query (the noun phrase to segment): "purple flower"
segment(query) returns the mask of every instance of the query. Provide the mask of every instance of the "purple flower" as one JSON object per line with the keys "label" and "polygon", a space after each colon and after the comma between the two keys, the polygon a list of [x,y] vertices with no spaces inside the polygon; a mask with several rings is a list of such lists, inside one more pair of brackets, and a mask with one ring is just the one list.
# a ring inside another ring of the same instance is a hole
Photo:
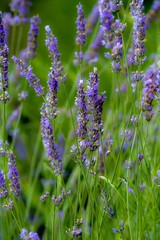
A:
{"label": "purple flower", "polygon": [[142,94],[143,92],[142,101],[142,110],[147,121],[150,121],[154,113],[153,106],[153,101],[160,90],[159,85],[160,87],[160,74],[159,67],[155,65],[151,65],[144,75],[142,79],[143,85],[143,89]]}
{"label": "purple flower", "polygon": [[21,232],[20,237],[22,239],[26,239],[26,238],[28,234],[28,229],[27,231],[24,227]]}
{"label": "purple flower", "polygon": [[133,45],[131,50],[130,51],[130,55],[128,55],[128,58],[129,64],[133,64],[137,65],[141,63],[142,65],[146,59],[145,54],[145,50],[144,41],[146,33],[146,17],[144,13],[143,0],[132,0],[131,4],[130,5],[131,13],[134,20],[133,33]]}
{"label": "purple flower", "polygon": [[56,106],[58,102],[57,95],[59,86],[58,83],[58,77],[55,71],[51,67],[51,70],[48,75],[48,91],[46,97],[46,102],[47,100],[46,107],[47,113],[49,117],[53,118],[57,117],[57,111]]}
{"label": "purple flower", "polygon": [[7,122],[7,129],[9,130],[11,128],[11,124],[15,121],[19,119],[18,118],[20,113],[20,109],[18,106],[12,113],[8,119]]}
{"label": "purple flower", "polygon": [[86,35],[89,35],[92,31],[93,26],[97,23],[99,17],[99,13],[98,6],[96,3],[93,7],[91,12],[88,18],[87,17],[86,28]]}
{"label": "purple flower", "polygon": [[30,232],[29,235],[29,239],[34,240],[40,240],[40,239],[37,233],[33,232]]}
{"label": "purple flower", "polygon": [[7,44],[8,40],[8,36],[10,32],[10,27],[12,23],[12,18],[13,20],[12,15],[10,12],[5,12],[3,15],[3,23],[5,34],[5,41]]}
{"label": "purple flower", "polygon": [[75,64],[73,65],[77,65],[82,62],[84,57],[84,53],[81,51],[79,52],[75,52],[74,55],[75,58],[73,62]]}
{"label": "purple flower", "polygon": [[2,17],[2,13],[0,11],[0,65],[2,76],[1,82],[2,84],[3,91],[6,91],[8,88],[8,58],[9,50],[6,44],[5,33],[3,23]]}
{"label": "purple flower", "polygon": [[119,11],[121,6],[123,6],[123,4],[121,0],[111,0],[113,1],[110,0],[110,7],[112,11],[112,12],[116,12]]}
{"label": "purple flower", "polygon": [[39,33],[39,29],[40,23],[41,22],[39,16],[35,16],[30,19],[30,29],[28,33],[27,50],[26,48],[27,54],[27,59],[30,59],[35,57],[36,55],[37,43],[37,38]]}
{"label": "purple flower", "polygon": [[0,12],[0,50],[2,50],[5,45],[5,33],[3,23],[2,16],[2,12]]}
{"label": "purple flower", "polygon": [[155,20],[158,15],[158,14],[160,10],[160,1],[158,0],[154,0],[152,5],[151,8],[147,14],[147,20],[146,18],[147,26],[149,26],[152,21]]}
{"label": "purple flower", "polygon": [[55,173],[57,174],[61,174],[62,172],[62,161],[60,157],[58,152],[57,151],[57,146],[56,146],[53,134],[53,129],[50,122],[46,109],[46,105],[44,103],[41,108],[41,133],[43,141],[43,144],[46,150],[47,156],[49,161],[49,165],[53,168]]}
{"label": "purple flower", "polygon": [[5,198],[8,194],[8,190],[6,186],[5,177],[5,176],[2,170],[0,170],[0,198]]}
{"label": "purple flower", "polygon": [[146,188],[146,186],[143,182],[143,184],[139,184],[138,187],[139,190],[142,191]]}
{"label": "purple flower", "polygon": [[140,164],[143,159],[143,154],[139,153],[138,156],[138,161]]}
{"label": "purple flower", "polygon": [[84,90],[83,81],[84,80],[80,80],[79,83],[78,88],[77,97],[75,101],[75,105],[76,104],[78,108],[78,112],[77,119],[78,125],[77,134],[80,140],[84,140],[86,138],[87,134],[87,126],[86,126],[89,120],[88,111],[87,112],[86,98],[86,94]]}
{"label": "purple flower", "polygon": [[20,235],[20,239],[27,240],[40,240],[40,239],[37,233],[33,232],[28,233],[28,229],[27,231],[25,228],[23,228],[21,234]]}
{"label": "purple flower", "polygon": [[87,52],[86,57],[85,56],[86,61],[90,63],[90,64],[94,63],[98,61],[98,52],[102,45],[103,34],[101,30],[100,29],[98,33],[95,37],[92,43],[90,49],[89,47],[89,52]]}
{"label": "purple flower", "polygon": [[104,44],[106,48],[111,48],[114,37],[113,25],[114,23],[114,17],[110,8],[110,3],[109,1],[101,0],[99,3],[100,18],[101,24],[101,29],[103,33],[103,46]]}
{"label": "purple flower", "polygon": [[39,96],[40,96],[44,94],[44,92],[43,88],[40,84],[40,81],[36,75],[32,72],[32,68],[31,66],[27,66],[22,60],[17,58],[14,56],[13,55],[12,59],[15,63],[19,70],[19,76],[24,77],[28,80],[30,86],[33,87],[38,97]]}
{"label": "purple flower", "polygon": [[58,43],[57,39],[53,34],[51,30],[50,26],[46,26],[45,28],[46,32],[46,38],[45,42],[48,49],[50,55],[49,56],[52,62],[51,70],[51,74],[52,74],[52,70],[56,76],[57,80],[57,81],[64,82],[65,82],[66,79],[63,72],[63,68],[60,57],[60,53],[58,49]]}
{"label": "purple flower", "polygon": [[19,16],[27,21],[29,13],[29,9],[31,5],[31,2],[28,0],[12,0],[12,1],[9,6],[10,6],[11,10],[11,11],[15,12],[19,12],[18,13]]}
{"label": "purple flower", "polygon": [[101,0],[99,3],[100,18],[101,24],[101,29],[103,34],[103,38],[102,43],[105,47],[105,48],[110,49],[110,52],[105,53],[105,57],[107,58],[111,58],[112,60],[112,69],[115,73],[116,72],[121,70],[120,63],[120,59],[122,56],[122,49],[123,45],[122,38],[122,33],[124,30],[126,26],[126,24],[123,24],[119,21],[121,20],[114,20],[114,18],[113,11],[117,11],[121,5],[120,3],[118,8],[115,7],[118,6],[118,1],[113,2],[109,1]]}
{"label": "purple flower", "polygon": [[119,232],[116,228],[112,228],[113,233],[118,233]]}
{"label": "purple flower", "polygon": [[2,206],[3,208],[4,209],[8,211],[13,210],[14,205],[12,200],[11,199],[7,199],[7,202]]}
{"label": "purple flower", "polygon": [[40,195],[40,200],[44,202],[45,200],[46,202],[47,197],[48,199],[49,193],[50,192],[46,192],[46,193],[41,196]]}
{"label": "purple flower", "polygon": [[134,195],[134,190],[132,188],[128,187],[128,192]]}
{"label": "purple flower", "polygon": [[77,5],[77,14],[78,16],[76,20],[77,32],[76,41],[77,45],[83,46],[86,40],[86,19],[85,19],[82,5],[79,2],[79,5]]}
{"label": "purple flower", "polygon": [[56,206],[59,206],[65,198],[71,194],[71,192],[70,191],[66,192],[65,189],[62,189],[62,191],[61,195],[60,195],[56,198],[53,194],[52,199],[52,200]]}
{"label": "purple flower", "polygon": [[19,102],[26,100],[24,99],[28,98],[29,95],[27,91],[23,91],[19,93],[18,96],[18,101],[21,101]]}
{"label": "purple flower", "polygon": [[98,148],[99,144],[99,141],[100,137],[103,133],[103,127],[102,114],[103,106],[105,99],[105,95],[104,97],[105,92],[100,96],[98,95],[99,83],[99,79],[96,68],[94,68],[94,72],[90,74],[87,89],[88,103],[88,107],[90,123],[89,132],[89,147],[91,151],[93,151]]}
{"label": "purple flower", "polygon": [[6,91],[7,90],[9,85],[8,80],[8,60],[9,50],[7,46],[8,45],[4,45],[3,49],[0,48],[0,61],[2,76],[2,83],[3,91]]}
{"label": "purple flower", "polygon": [[16,165],[15,157],[13,153],[10,150],[8,153],[8,168],[9,166],[8,178],[9,178],[11,183],[10,184],[11,189],[15,196],[16,197],[18,197],[20,195],[21,191],[21,189],[19,181],[19,175]]}
{"label": "purple flower", "polygon": [[81,228],[77,229],[73,227],[73,229],[71,233],[72,233],[72,236],[76,238],[76,237],[80,237],[82,234],[82,229]]}

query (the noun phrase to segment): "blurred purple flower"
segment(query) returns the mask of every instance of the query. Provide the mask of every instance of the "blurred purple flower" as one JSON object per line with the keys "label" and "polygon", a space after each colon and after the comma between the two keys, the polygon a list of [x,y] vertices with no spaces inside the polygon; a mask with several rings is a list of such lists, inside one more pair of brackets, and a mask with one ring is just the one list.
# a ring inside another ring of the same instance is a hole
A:
{"label": "blurred purple flower", "polygon": [[40,84],[40,81],[36,75],[32,72],[32,68],[31,66],[27,66],[21,59],[17,58],[14,56],[13,55],[12,59],[18,68],[19,70],[19,76],[24,77],[26,78],[29,84],[35,91],[38,97],[39,96],[40,96],[44,94],[44,92],[43,88]]}
{"label": "blurred purple flower", "polygon": [[27,231],[25,228],[23,228],[21,234],[20,235],[20,239],[27,240],[40,240],[40,239],[37,233],[33,232],[28,233],[28,229]]}
{"label": "blurred purple flower", "polygon": [[37,39],[39,32],[40,23],[41,21],[38,15],[33,17],[30,20],[30,28],[28,33],[27,48],[26,50],[27,54],[27,59],[31,59],[35,57],[36,55],[37,43]]}
{"label": "blurred purple flower", "polygon": [[12,0],[12,1],[9,6],[10,6],[12,12],[18,13],[19,16],[25,20],[22,21],[27,21],[29,16],[29,9],[31,5],[31,1],[27,0]]}
{"label": "blurred purple flower", "polygon": [[132,194],[133,196],[134,194],[134,190],[132,188],[128,187],[128,192]]}
{"label": "blurred purple flower", "polygon": [[19,179],[19,175],[16,165],[15,157],[13,153],[10,151],[7,153],[8,157],[8,169],[9,167],[8,177],[10,180],[10,185],[11,189],[14,194],[15,197],[19,197],[20,193],[21,193],[21,189]]}

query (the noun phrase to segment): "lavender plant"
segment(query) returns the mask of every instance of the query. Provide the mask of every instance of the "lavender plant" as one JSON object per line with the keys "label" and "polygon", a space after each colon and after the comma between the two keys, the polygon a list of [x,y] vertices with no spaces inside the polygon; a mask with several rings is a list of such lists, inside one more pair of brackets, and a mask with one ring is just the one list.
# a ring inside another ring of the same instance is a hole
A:
{"label": "lavender plant", "polygon": [[[76,36],[72,36],[72,43],[58,33],[56,28],[49,19],[44,19],[42,12],[35,16],[36,2],[27,0],[23,1],[13,0],[9,5],[10,12],[0,12],[0,134],[0,239],[50,239],[54,240],[71,239],[160,239],[159,223],[159,196],[160,174],[159,157],[160,153],[159,140],[160,63],[159,58],[159,1],[155,0],[148,11],[143,0],[122,1],[118,0],[100,0],[85,4],[80,3],[74,7],[75,14],[73,19],[69,17],[70,26],[67,26],[67,32],[74,23]],[[75,41],[72,51],[64,52],[63,40],[67,47]],[[49,0],[49,7],[53,11],[52,4]],[[58,12],[64,12],[59,7]]]}

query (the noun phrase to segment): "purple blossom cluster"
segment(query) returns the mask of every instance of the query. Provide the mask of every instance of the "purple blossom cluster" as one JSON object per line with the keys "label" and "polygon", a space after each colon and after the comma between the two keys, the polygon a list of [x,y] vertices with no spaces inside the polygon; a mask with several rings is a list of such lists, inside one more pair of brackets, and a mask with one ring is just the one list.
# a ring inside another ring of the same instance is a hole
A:
{"label": "purple blossom cluster", "polygon": [[157,18],[158,14],[160,11],[160,1],[158,0],[154,0],[152,5],[151,8],[147,14],[146,18],[147,26],[149,26],[151,22]]}
{"label": "purple blossom cluster", "polygon": [[51,118],[55,118],[57,115],[57,113],[56,106],[58,102],[57,95],[60,81],[61,82],[65,82],[66,79],[65,79],[63,71],[63,67],[60,58],[60,54],[58,48],[58,43],[57,39],[53,34],[49,26],[47,26],[45,27],[46,31],[46,46],[48,47],[49,55],[50,53],[51,65],[50,71],[48,74],[48,82],[47,80],[48,86],[48,91],[46,95],[46,100],[47,102],[46,107],[48,114]]}
{"label": "purple blossom cluster", "polygon": [[31,59],[35,57],[36,55],[37,43],[37,38],[39,33],[40,21],[41,23],[39,16],[35,16],[30,19],[30,29],[28,33],[27,50],[26,48],[27,55],[27,59]]}
{"label": "purple blossom cluster", "polygon": [[99,13],[98,4],[95,4],[93,7],[91,12],[87,19],[86,24],[86,35],[92,34],[91,33],[94,26],[97,22],[99,18]]}
{"label": "purple blossom cluster", "polygon": [[[89,147],[90,151],[95,151],[99,146],[99,140],[101,136],[103,133],[103,127],[102,114],[103,104],[105,100],[105,95],[104,97],[105,91],[100,97],[98,92],[99,90],[99,78],[97,73],[97,69],[95,68],[93,73],[90,73],[89,79],[87,85],[87,89],[85,92],[84,88],[84,84],[83,79],[79,81],[77,96],[75,102],[77,106],[78,110],[77,119],[78,126],[77,131],[79,146],[82,156],[82,161],[87,167],[88,163],[88,161],[85,154],[84,153],[87,148]],[[72,153],[77,152],[77,148],[73,149],[72,148]],[[91,160],[90,164],[96,162]]]}
{"label": "purple blossom cluster", "polygon": [[159,94],[160,90],[160,72],[159,67],[153,64],[154,65],[151,65],[144,75],[143,80],[142,78],[143,86],[143,92],[142,101],[142,110],[147,121],[150,121],[154,113],[153,104],[153,100],[156,99],[157,94]]}
{"label": "purple blossom cluster", "polygon": [[51,60],[52,64],[51,69],[51,75],[53,71],[57,79],[57,81],[61,82],[65,82],[65,80],[66,80],[63,72],[63,68],[60,57],[60,53],[58,49],[58,41],[56,37],[53,34],[51,30],[50,26],[46,26],[45,28],[46,32],[46,38],[45,42],[49,52],[49,56]]}
{"label": "purple blossom cluster", "polygon": [[19,70],[19,76],[21,77],[25,77],[27,80],[29,84],[35,91],[38,97],[39,96],[40,96],[44,94],[44,92],[43,88],[40,83],[40,81],[37,76],[33,73],[32,68],[31,66],[27,66],[21,59],[17,58],[14,56],[13,55],[12,59],[18,68]]}
{"label": "purple blossom cluster", "polygon": [[21,189],[19,181],[19,175],[16,165],[15,157],[13,153],[10,150],[7,155],[8,155],[8,169],[9,167],[8,178],[9,178],[11,182],[10,185],[11,189],[14,194],[15,197],[18,197],[20,195],[21,191]]}
{"label": "purple blossom cluster", "polygon": [[100,49],[102,45],[103,33],[101,29],[100,29],[96,36],[95,37],[92,43],[90,48],[85,57],[85,60],[91,64],[97,62],[98,60],[98,55],[99,49]]}
{"label": "purple blossom cluster", "polygon": [[79,2],[79,5],[77,5],[77,14],[78,16],[76,20],[77,31],[76,34],[77,32],[76,39],[76,43],[80,48],[80,50],[76,52],[75,53],[75,57],[74,64],[77,65],[77,64],[82,62],[84,57],[84,54],[82,50],[82,46],[85,44],[86,40],[86,20],[84,14],[82,5]]}
{"label": "purple blossom cluster", "polygon": [[23,228],[20,235],[20,239],[25,240],[40,240],[40,239],[37,233],[33,232],[29,232],[28,234],[28,230],[24,228]]}
{"label": "purple blossom cluster", "polygon": [[76,20],[77,32],[76,41],[77,45],[82,46],[83,46],[86,40],[86,20],[84,16],[83,8],[81,4],[80,4],[78,5],[77,6],[77,14],[78,16]]}
{"label": "purple blossom cluster", "polygon": [[59,206],[62,202],[62,200],[63,202],[65,198],[71,194],[71,192],[70,191],[66,192],[65,189],[62,189],[62,193],[56,198],[53,194],[52,199],[53,203],[57,206]]}
{"label": "purple blossom cluster", "polygon": [[24,21],[22,22],[27,22],[28,20],[29,13],[29,9],[31,5],[31,1],[27,0],[12,0],[12,1],[9,6],[10,6],[11,11],[18,14],[18,16]]}
{"label": "purple blossom cluster", "polygon": [[146,17],[144,13],[143,0],[132,0],[131,4],[130,5],[131,14],[134,20],[133,29],[133,44],[128,55],[128,64],[135,64],[133,65],[143,64],[146,59],[145,54],[145,44],[144,46],[146,31]]}
{"label": "purple blossom cluster", "polygon": [[62,161],[59,154],[57,150],[57,146],[56,146],[53,134],[53,128],[51,125],[46,109],[46,104],[45,106],[44,102],[41,108],[41,133],[43,141],[43,144],[46,150],[47,156],[49,161],[49,165],[53,168],[55,173],[57,174],[61,174],[62,172]]}
{"label": "purple blossom cluster", "polygon": [[99,140],[101,136],[103,133],[103,126],[102,115],[103,105],[106,98],[105,96],[105,92],[103,92],[101,96],[100,96],[98,92],[99,88],[99,78],[96,67],[95,69],[94,67],[94,72],[90,74],[87,87],[88,105],[89,117],[90,121],[89,134],[89,147],[91,151],[93,151],[98,148],[99,144]]}
{"label": "purple blossom cluster", "polygon": [[77,134],[80,140],[84,140],[88,134],[87,131],[87,124],[89,120],[88,109],[87,111],[86,96],[86,92],[84,90],[84,84],[83,80],[80,80],[79,82],[77,94],[77,99],[76,97],[75,104],[76,104],[78,108],[77,121],[78,123]]}
{"label": "purple blossom cluster", "polygon": [[105,47],[106,49],[110,49],[112,51],[105,53],[105,57],[107,58],[111,58],[112,60],[112,69],[115,73],[116,72],[121,70],[120,64],[120,60],[122,56],[123,41],[122,40],[122,33],[124,30],[126,26],[126,24],[122,24],[119,19],[115,20],[113,13],[114,11],[118,11],[120,6],[122,5],[121,2],[117,1],[114,2],[110,1],[100,0],[99,3],[100,18],[101,24],[101,29],[103,34],[103,38],[102,43]]}
{"label": "purple blossom cluster", "polygon": [[80,238],[82,235],[82,226],[84,222],[83,219],[76,219],[75,224],[76,225],[72,226],[72,229],[69,229],[65,232],[72,237],[76,238]]}
{"label": "purple blossom cluster", "polygon": [[4,198],[7,197],[9,191],[8,190],[6,186],[5,176],[2,170],[0,170],[0,198]]}
{"label": "purple blossom cluster", "polygon": [[1,86],[4,92],[5,91],[8,89],[8,58],[9,50],[7,44],[6,46],[5,36],[5,32],[4,28],[3,21],[2,13],[0,11],[0,61],[1,77]]}

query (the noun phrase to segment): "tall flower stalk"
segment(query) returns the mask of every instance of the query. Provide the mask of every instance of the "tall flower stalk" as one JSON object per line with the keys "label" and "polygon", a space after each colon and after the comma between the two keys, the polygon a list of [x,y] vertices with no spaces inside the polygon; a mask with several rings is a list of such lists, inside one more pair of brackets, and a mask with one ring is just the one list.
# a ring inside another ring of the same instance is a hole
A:
{"label": "tall flower stalk", "polygon": [[129,58],[129,64],[133,64],[136,65],[140,64],[140,65],[144,63],[146,59],[145,52],[145,47],[144,42],[145,44],[146,26],[146,17],[144,13],[144,11],[143,0],[132,0],[131,5],[130,3],[131,14],[134,20],[133,27],[133,40],[132,47],[130,51]]}
{"label": "tall flower stalk", "polygon": [[56,147],[55,140],[53,134],[53,128],[51,125],[46,109],[46,104],[45,106],[44,102],[41,108],[41,133],[43,141],[44,146],[46,150],[47,155],[49,162],[49,164],[56,174],[61,174],[62,172],[62,161],[59,154],[57,150],[57,145]]}
{"label": "tall flower stalk", "polygon": [[85,18],[82,4],[79,3],[77,6],[77,13],[76,26],[77,30],[76,33],[76,43],[79,48],[79,51],[75,52],[75,58],[74,62],[77,66],[77,64],[81,64],[83,60],[84,56],[84,54],[82,50],[82,48],[86,41],[86,20]]}

